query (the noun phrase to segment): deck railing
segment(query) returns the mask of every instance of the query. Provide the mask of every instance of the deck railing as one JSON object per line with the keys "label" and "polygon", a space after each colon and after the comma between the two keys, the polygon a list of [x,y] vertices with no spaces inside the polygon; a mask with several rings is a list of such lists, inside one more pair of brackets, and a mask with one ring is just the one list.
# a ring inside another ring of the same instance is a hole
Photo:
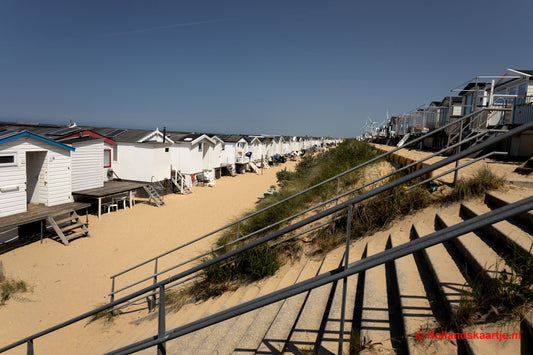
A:
{"label": "deck railing", "polygon": [[[223,312],[209,318],[197,321],[167,332],[165,326],[165,314],[164,295],[167,285],[189,278],[195,274],[211,266],[221,263],[228,262],[234,257],[246,251],[269,242],[273,242],[292,232],[329,216],[334,216],[345,211],[349,222],[351,216],[352,206],[397,187],[407,184],[412,180],[426,175],[440,168],[476,153],[513,136],[533,128],[533,121],[516,128],[421,169],[382,185],[294,223],[212,259],[128,295],[59,324],[13,343],[0,349],[1,353],[26,343],[28,354],[34,354],[34,340],[101,312],[110,310],[135,298],[155,292],[159,293],[159,318],[157,335],[121,349],[117,353],[129,353],[153,346],[158,346],[159,352],[164,352],[164,344],[171,339],[238,315],[266,304],[272,303],[290,296],[354,274],[388,261],[406,255],[465,233],[470,230],[499,221],[517,213],[533,209],[533,196],[518,203],[497,210],[475,220],[477,224],[472,227],[472,221],[466,222],[450,227],[447,231],[452,233],[437,232],[417,243],[411,243],[389,250],[386,255],[382,253],[351,265],[345,264],[342,270],[335,270],[307,281],[292,286],[290,290],[284,289]],[[350,230],[347,223],[347,248],[349,244]]]}

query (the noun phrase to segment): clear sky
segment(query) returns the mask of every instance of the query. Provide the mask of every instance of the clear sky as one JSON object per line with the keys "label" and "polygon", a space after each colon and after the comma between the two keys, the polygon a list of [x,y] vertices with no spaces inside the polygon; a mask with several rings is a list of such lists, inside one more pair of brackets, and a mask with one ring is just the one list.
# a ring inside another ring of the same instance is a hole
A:
{"label": "clear sky", "polygon": [[78,124],[151,129],[166,126],[168,130],[249,134],[326,135],[351,138],[361,133],[364,120],[384,121],[387,112],[399,114],[448,95],[450,89],[478,75],[500,75],[508,68],[533,70],[533,0],[481,1],[411,1],[217,0],[161,1],[108,0],[104,1],[0,0],[0,120],[66,124],[70,118]]}

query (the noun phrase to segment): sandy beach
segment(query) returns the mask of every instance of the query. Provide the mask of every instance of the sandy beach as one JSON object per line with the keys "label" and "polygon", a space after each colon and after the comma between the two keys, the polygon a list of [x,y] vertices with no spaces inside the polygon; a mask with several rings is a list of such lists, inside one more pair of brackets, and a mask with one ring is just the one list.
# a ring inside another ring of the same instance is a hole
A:
{"label": "sandy beach", "polygon": [[[289,162],[283,165],[264,170],[263,175],[252,173],[231,177],[223,177],[217,181],[216,187],[193,187],[193,193],[188,195],[169,195],[165,197],[166,206],[160,208],[143,203],[137,203],[133,208],[105,214],[99,219],[93,215],[89,216],[90,237],[73,240],[68,247],[49,239],[27,245],[0,255],[0,260],[3,264],[6,276],[26,281],[30,288],[30,292],[17,294],[0,308],[0,347],[59,323],[109,301],[110,276],[140,262],[220,227],[254,208],[257,198],[271,186],[276,184],[276,172],[285,168],[292,171],[296,162]],[[89,349],[79,348],[86,336],[85,321],[78,325],[35,341],[35,353],[70,354],[75,347],[78,353],[91,353]],[[176,262],[211,249],[215,237],[211,237],[179,252],[170,262]],[[25,353],[25,347],[19,347],[14,353]],[[118,282],[128,282],[127,278]]]}

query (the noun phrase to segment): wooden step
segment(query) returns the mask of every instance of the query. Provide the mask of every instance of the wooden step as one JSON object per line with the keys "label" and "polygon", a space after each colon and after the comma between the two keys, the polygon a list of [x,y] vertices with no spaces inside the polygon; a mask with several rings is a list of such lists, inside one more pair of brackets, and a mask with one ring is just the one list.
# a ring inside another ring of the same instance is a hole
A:
{"label": "wooden step", "polygon": [[54,219],[57,225],[59,226],[63,224],[68,222],[72,222],[76,220],[76,217],[72,216],[68,217],[67,217],[60,219],[54,217]]}
{"label": "wooden step", "polygon": [[67,232],[71,230],[83,227],[85,224],[81,222],[77,221],[79,222],[77,222],[73,224],[62,227],[60,227],[63,233]]}
{"label": "wooden step", "polygon": [[87,231],[84,231],[82,230],[80,231],[66,235],[66,236],[69,241],[81,236],[85,236],[87,235]]}

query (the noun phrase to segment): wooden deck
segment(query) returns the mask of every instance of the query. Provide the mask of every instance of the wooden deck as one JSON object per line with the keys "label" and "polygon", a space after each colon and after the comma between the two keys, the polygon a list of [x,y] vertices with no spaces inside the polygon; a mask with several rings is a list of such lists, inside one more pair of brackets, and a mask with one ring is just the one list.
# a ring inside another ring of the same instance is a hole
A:
{"label": "wooden deck", "polygon": [[5,229],[46,219],[49,216],[55,216],[91,207],[89,203],[72,202],[54,206],[34,205],[29,205],[28,211],[4,217],[0,217],[0,229]]}
{"label": "wooden deck", "polygon": [[98,207],[97,208],[98,218],[102,217],[101,216],[102,210],[102,199],[107,197],[111,197],[115,195],[122,194],[126,192],[128,193],[130,207],[132,206],[133,198],[133,191],[143,187],[145,184],[136,182],[124,181],[119,181],[113,180],[111,181],[105,182],[103,187],[90,189],[79,191],[72,192],[72,195],[82,199],[92,199],[97,200]]}
{"label": "wooden deck", "polygon": [[135,182],[121,181],[116,181],[115,180],[111,181],[105,182],[103,187],[71,192],[74,195],[95,198],[99,198],[134,190],[142,188],[144,184]]}

